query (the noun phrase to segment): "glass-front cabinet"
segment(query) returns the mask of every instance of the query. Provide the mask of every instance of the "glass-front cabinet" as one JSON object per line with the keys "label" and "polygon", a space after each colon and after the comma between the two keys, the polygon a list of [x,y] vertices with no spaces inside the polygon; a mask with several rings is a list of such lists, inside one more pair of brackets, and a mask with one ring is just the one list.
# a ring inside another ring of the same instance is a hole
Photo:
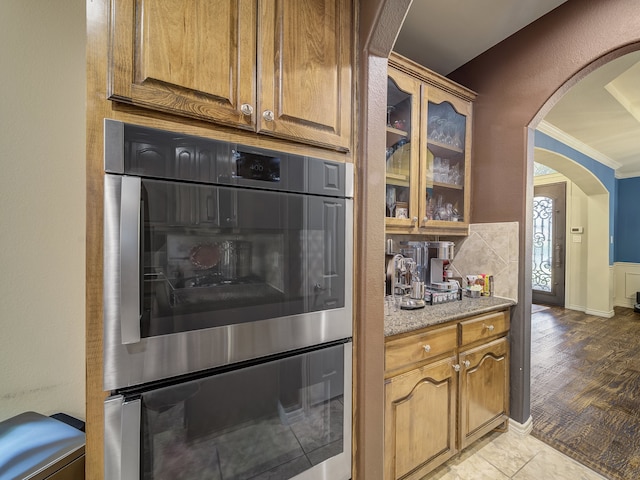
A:
{"label": "glass-front cabinet", "polygon": [[[387,101],[386,228],[388,233],[448,235],[467,235],[470,221],[470,175],[472,102],[475,98],[475,93],[393,52],[389,60]],[[406,113],[410,105],[411,115]]]}
{"label": "glass-front cabinet", "polygon": [[469,161],[471,145],[471,104],[456,98],[431,86],[424,85],[423,90],[423,108],[425,121],[422,127],[424,131],[423,136],[426,148],[422,149],[424,168],[421,175],[421,205],[420,228],[425,229],[434,228],[459,231],[466,234],[468,230],[469,218]]}
{"label": "glass-front cabinet", "polygon": [[420,143],[419,139],[420,127],[420,82],[402,72],[390,70],[388,76],[386,132],[386,206],[385,211],[387,227],[391,228],[408,229],[416,227],[419,219],[418,212],[419,207],[418,184],[414,181],[419,175]]}

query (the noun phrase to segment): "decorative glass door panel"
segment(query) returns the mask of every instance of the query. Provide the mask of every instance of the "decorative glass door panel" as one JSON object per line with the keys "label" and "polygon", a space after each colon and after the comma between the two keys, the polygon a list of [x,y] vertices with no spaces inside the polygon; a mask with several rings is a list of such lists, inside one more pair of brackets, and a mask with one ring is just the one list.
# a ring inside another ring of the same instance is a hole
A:
{"label": "decorative glass door panel", "polygon": [[418,201],[416,189],[412,187],[412,177],[417,178],[418,165],[419,129],[419,98],[420,86],[417,81],[399,72],[390,70],[388,80],[386,132],[386,185],[385,214],[387,227],[411,228],[417,222],[418,214]]}
{"label": "decorative glass door panel", "polygon": [[533,215],[533,254],[532,277],[532,289],[547,292],[551,292],[552,280],[552,273],[551,269],[553,253],[553,199],[545,196],[534,196]]}
{"label": "decorative glass door panel", "polygon": [[538,304],[565,306],[565,269],[564,265],[566,208],[566,183],[554,183],[556,184],[538,185],[534,186],[533,215],[532,264],[532,302]]}
{"label": "decorative glass door panel", "polygon": [[422,193],[424,204],[424,213],[422,226],[436,225],[442,222],[456,222],[468,224],[466,201],[466,182],[468,174],[466,167],[467,147],[467,117],[466,112],[462,113],[448,100],[437,103],[440,99],[434,99],[427,102],[426,139],[427,143],[426,156],[426,168],[423,175],[424,187]]}

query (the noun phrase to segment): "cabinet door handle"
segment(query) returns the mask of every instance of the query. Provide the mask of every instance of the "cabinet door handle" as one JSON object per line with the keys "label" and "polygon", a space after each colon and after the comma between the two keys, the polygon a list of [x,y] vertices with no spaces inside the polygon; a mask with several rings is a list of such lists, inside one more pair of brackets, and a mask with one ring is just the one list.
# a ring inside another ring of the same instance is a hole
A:
{"label": "cabinet door handle", "polygon": [[265,110],[263,113],[263,116],[264,120],[269,122],[273,121],[275,117],[273,111],[269,110]]}
{"label": "cabinet door handle", "polygon": [[492,332],[494,329],[495,328],[494,325],[485,325],[485,326],[489,332]]}
{"label": "cabinet door handle", "polygon": [[459,372],[461,367],[460,366],[459,364],[455,364],[454,366],[453,364],[453,369],[457,372]]}
{"label": "cabinet door handle", "polygon": [[425,344],[423,347],[423,349],[426,353],[430,352],[431,348],[429,344]]}
{"label": "cabinet door handle", "polygon": [[252,105],[246,103],[241,105],[241,113],[246,116],[251,116],[253,113],[254,110]]}
{"label": "cabinet door handle", "polygon": [[418,218],[419,217],[415,216],[413,217],[412,218],[412,223],[415,224],[418,222]]}
{"label": "cabinet door handle", "polygon": [[471,364],[471,362],[469,360],[465,360],[463,363],[465,368],[469,368]]}

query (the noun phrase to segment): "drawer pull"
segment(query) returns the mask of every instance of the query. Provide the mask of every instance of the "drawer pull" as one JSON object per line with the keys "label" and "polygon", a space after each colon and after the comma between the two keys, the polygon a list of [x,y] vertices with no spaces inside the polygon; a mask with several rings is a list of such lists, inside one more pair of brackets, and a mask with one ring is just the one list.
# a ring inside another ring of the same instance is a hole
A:
{"label": "drawer pull", "polygon": [[453,369],[457,372],[459,372],[461,367],[460,366],[459,364],[455,364],[454,366],[453,364]]}
{"label": "drawer pull", "polygon": [[492,332],[494,329],[495,328],[494,325],[485,325],[485,326],[489,332]]}
{"label": "drawer pull", "polygon": [[425,344],[423,347],[423,349],[426,353],[430,352],[431,348],[429,344]]}
{"label": "drawer pull", "polygon": [[469,360],[465,360],[463,363],[465,367],[465,368],[469,368],[471,366],[471,362]]}

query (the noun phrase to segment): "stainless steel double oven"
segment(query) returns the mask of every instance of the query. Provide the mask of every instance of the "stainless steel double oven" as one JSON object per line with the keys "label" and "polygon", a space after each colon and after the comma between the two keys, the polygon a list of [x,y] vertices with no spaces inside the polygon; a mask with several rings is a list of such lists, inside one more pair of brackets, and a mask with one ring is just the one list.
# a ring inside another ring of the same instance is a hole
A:
{"label": "stainless steel double oven", "polygon": [[351,448],[353,169],[345,164],[105,120],[104,249],[104,388],[111,393],[105,403],[105,479],[347,479],[351,476]]}

